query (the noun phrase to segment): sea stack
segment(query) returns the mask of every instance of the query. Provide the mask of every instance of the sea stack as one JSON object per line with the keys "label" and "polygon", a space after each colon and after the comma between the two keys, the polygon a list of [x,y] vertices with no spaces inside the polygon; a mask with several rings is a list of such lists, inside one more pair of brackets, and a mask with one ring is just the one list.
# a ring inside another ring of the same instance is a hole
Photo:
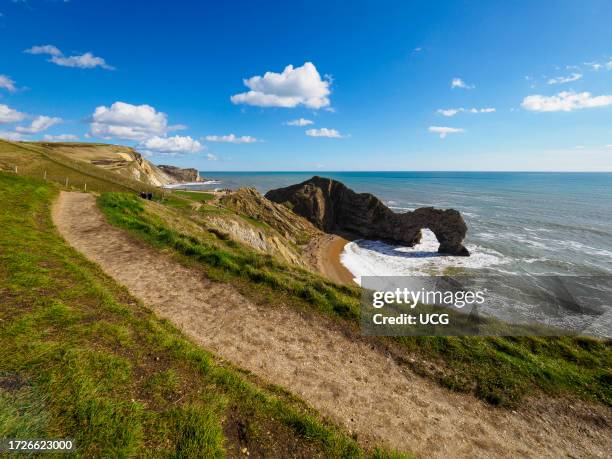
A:
{"label": "sea stack", "polygon": [[428,228],[435,234],[439,243],[438,252],[458,256],[469,256],[469,251],[462,245],[467,231],[467,226],[460,213],[453,209],[419,208],[412,212],[396,213],[391,210],[372,194],[366,193],[357,193],[347,187],[342,183],[332,179],[316,176],[299,184],[270,191],[264,196],[272,201],[283,204],[299,215],[303,216],[324,232],[349,234],[360,238],[380,240],[390,243],[412,247],[421,240],[421,229]]}

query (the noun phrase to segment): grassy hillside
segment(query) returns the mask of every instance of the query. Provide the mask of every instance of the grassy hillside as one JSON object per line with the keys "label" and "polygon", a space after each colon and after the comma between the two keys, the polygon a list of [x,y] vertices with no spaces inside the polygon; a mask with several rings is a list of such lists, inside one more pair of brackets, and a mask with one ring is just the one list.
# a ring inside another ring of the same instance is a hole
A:
{"label": "grassy hillside", "polygon": [[[167,322],[161,320],[65,243],[53,228],[49,209],[58,189],[53,184],[0,172],[0,373],[0,438],[74,438],[81,457],[118,457],[141,456],[204,457],[239,456],[245,447],[254,456],[358,457],[364,455],[356,443],[337,428],[323,420],[297,399],[276,388],[264,386],[253,377],[217,361],[215,357],[193,344]],[[104,199],[114,204],[113,212],[141,214],[138,200],[122,194],[111,194]]]}
{"label": "grassy hillside", "polygon": [[[526,395],[543,393],[555,396],[579,397],[612,406],[612,343],[581,337],[561,337],[557,338],[537,337],[508,338],[500,337],[403,337],[373,340],[375,344],[394,354],[397,360],[426,376],[453,390],[469,392],[495,405],[517,406]],[[208,228],[191,215],[188,208],[177,209],[166,207],[162,210],[158,203],[146,203],[129,195],[118,193],[105,193],[99,199],[99,204],[111,223],[128,230],[158,247],[168,247],[182,255],[186,262],[196,262],[210,278],[232,283],[246,296],[270,304],[288,304],[336,319],[350,333],[358,334],[359,302],[360,291],[356,288],[338,285],[310,272],[285,263],[269,255],[263,255]]]}
{"label": "grassy hillside", "polygon": [[[18,175],[42,179],[46,177],[47,181],[56,183],[82,190],[86,187],[88,191],[145,191],[158,192],[156,188],[139,181],[93,165],[85,161],[76,159],[65,154],[53,144],[46,144],[22,142],[8,142],[0,139],[0,171],[14,171],[16,167]],[[83,144],[86,151],[96,144]],[[100,149],[108,146],[101,145]]]}

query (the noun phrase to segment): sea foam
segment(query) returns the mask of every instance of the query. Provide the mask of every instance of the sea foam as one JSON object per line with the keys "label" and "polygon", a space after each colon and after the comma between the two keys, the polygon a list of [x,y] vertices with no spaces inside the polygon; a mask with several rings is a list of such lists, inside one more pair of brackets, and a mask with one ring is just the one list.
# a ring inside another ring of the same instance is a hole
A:
{"label": "sea foam", "polygon": [[361,276],[398,276],[441,275],[447,273],[449,268],[468,269],[480,269],[509,262],[500,252],[475,245],[466,245],[471,254],[467,257],[446,256],[437,252],[439,244],[434,234],[429,229],[423,229],[421,242],[413,247],[402,247],[390,245],[379,241],[363,240],[358,240],[347,244],[341,256],[341,262],[355,277],[355,282],[360,283]]}

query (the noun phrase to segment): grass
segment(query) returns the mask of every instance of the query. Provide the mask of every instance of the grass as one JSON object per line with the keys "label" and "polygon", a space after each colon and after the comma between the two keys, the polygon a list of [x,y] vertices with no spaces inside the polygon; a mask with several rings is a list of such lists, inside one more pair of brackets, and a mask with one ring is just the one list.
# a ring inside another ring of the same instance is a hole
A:
{"label": "grass", "polygon": [[[529,395],[546,394],[550,396],[562,396],[599,402],[608,406],[612,406],[612,342],[581,337],[400,337],[378,339],[376,343],[391,351],[399,361],[450,389],[470,393],[494,405],[516,407]],[[246,296],[272,304],[289,304],[334,318],[355,334],[358,328],[360,291],[356,288],[337,285],[315,274],[281,262],[274,257],[263,255],[227,238],[220,237],[205,229],[193,230],[193,223],[179,226],[182,216],[173,214],[172,221],[131,196],[120,193],[105,193],[97,201],[111,223],[128,230],[157,247],[170,247],[184,258],[185,262],[194,263],[203,268],[211,279],[232,283]]]}
{"label": "grass", "polygon": [[214,194],[210,193],[202,192],[188,192],[177,190],[173,190],[173,194],[181,197],[186,198],[192,201],[201,202],[208,202],[214,198]]}
{"label": "grass", "polygon": [[[74,438],[80,457],[126,457],[137,456],[208,457],[237,456],[244,446],[256,456],[288,456],[360,457],[367,454],[341,430],[323,419],[299,400],[261,383],[251,376],[216,360],[214,356],[192,343],[166,321],[161,320],[65,243],[53,228],[49,207],[58,189],[47,182],[0,173],[0,366],[0,438]],[[125,195],[110,195],[119,198],[117,210],[140,213],[142,202]],[[388,454],[377,450],[370,453],[378,457]]]}
{"label": "grass", "polygon": [[156,188],[137,181],[103,169],[85,162],[72,159],[43,144],[22,142],[10,142],[0,139],[0,171],[14,171],[16,166],[19,175],[35,178],[44,178],[46,173],[46,180],[60,184],[65,187],[68,182],[68,187],[83,190],[86,186],[88,191],[95,191],[100,192],[109,191],[138,192],[142,191],[159,192]]}

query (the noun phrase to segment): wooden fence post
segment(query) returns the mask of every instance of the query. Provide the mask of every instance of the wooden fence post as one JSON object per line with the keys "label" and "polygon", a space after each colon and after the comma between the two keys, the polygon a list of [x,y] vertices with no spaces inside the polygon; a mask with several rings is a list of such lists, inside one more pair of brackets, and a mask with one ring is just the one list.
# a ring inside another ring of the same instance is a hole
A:
{"label": "wooden fence post", "polygon": [[19,166],[15,165],[15,172],[17,175],[18,171],[18,167]]}
{"label": "wooden fence post", "polygon": [[85,182],[84,187],[84,191],[87,191],[87,185]]}
{"label": "wooden fence post", "polygon": [[44,177],[43,177],[45,181],[47,178],[47,172],[45,169],[44,173]]}
{"label": "wooden fence post", "polygon": [[66,189],[68,186],[68,182],[69,182],[68,178],[66,178],[65,185]]}

